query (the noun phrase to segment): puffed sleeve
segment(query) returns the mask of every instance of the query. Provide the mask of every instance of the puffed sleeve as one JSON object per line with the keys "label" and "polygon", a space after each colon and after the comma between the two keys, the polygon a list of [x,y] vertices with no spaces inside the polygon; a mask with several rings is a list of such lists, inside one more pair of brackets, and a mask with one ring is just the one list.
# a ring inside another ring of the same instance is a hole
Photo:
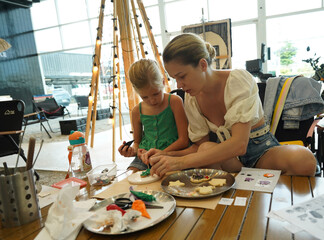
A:
{"label": "puffed sleeve", "polygon": [[225,105],[227,111],[224,117],[225,121],[225,126],[227,129],[231,129],[232,125],[239,122],[243,123],[250,122],[252,126],[257,123],[263,116],[263,112],[262,105],[258,92],[258,87],[254,79],[251,74],[244,70],[233,70],[228,78],[224,93]]}
{"label": "puffed sleeve", "polygon": [[188,119],[188,135],[190,139],[193,143],[198,141],[209,133],[209,128],[205,118],[202,115],[199,110],[198,104],[195,98],[186,93],[185,95],[185,99],[184,106],[186,115]]}

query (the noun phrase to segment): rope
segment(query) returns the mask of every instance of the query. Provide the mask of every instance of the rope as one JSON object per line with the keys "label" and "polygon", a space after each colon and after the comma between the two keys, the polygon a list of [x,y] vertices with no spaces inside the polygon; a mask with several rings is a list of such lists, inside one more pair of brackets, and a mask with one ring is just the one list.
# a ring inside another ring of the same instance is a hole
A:
{"label": "rope", "polygon": [[58,111],[62,109],[62,107],[59,107],[59,108],[52,112],[49,112],[45,110],[42,108],[42,111],[48,114],[54,114],[58,112]]}

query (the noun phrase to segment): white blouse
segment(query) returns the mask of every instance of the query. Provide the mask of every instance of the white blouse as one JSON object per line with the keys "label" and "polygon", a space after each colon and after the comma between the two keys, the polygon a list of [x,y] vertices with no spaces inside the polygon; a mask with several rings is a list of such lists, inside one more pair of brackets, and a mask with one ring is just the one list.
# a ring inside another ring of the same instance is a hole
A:
{"label": "white blouse", "polygon": [[208,134],[211,131],[216,133],[220,141],[222,142],[231,137],[231,131],[232,125],[239,122],[243,123],[250,122],[252,126],[259,122],[263,118],[264,114],[261,101],[259,97],[257,84],[252,75],[245,70],[241,69],[231,71],[227,80],[224,92],[224,100],[226,109],[226,113],[224,117],[225,123],[223,126],[217,126],[206,118],[201,112],[196,98],[186,93],[185,96],[185,101],[184,105],[186,114],[189,122],[188,131],[190,140],[194,142],[198,141]]}

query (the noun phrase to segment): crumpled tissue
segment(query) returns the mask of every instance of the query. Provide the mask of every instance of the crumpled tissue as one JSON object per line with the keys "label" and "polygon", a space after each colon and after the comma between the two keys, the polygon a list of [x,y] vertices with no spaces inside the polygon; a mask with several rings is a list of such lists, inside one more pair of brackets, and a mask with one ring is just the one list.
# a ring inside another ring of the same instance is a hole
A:
{"label": "crumpled tissue", "polygon": [[59,192],[56,200],[50,208],[48,214],[45,226],[35,239],[38,240],[75,240],[82,226],[82,223],[95,213],[87,211],[95,204],[96,199],[90,199],[86,201],[73,202],[73,201],[79,192],[79,186],[73,186],[69,184],[64,187]]}

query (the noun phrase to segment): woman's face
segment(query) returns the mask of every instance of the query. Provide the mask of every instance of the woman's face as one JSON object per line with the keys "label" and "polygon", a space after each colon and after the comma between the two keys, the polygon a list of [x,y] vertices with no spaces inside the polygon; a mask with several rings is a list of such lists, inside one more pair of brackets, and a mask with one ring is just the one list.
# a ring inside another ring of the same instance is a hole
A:
{"label": "woman's face", "polygon": [[137,91],[139,95],[145,103],[153,107],[156,107],[163,103],[164,95],[163,93],[163,89],[157,87],[149,86],[147,87],[142,88],[144,89],[138,89],[138,91]]}
{"label": "woman's face", "polygon": [[205,73],[200,63],[199,63],[197,67],[193,67],[192,65],[184,65],[176,61],[172,60],[167,63],[165,63],[165,68],[171,77],[175,79],[177,83],[177,87],[182,89],[186,92],[190,94],[192,96],[196,96],[202,89],[204,85],[205,77]]}

